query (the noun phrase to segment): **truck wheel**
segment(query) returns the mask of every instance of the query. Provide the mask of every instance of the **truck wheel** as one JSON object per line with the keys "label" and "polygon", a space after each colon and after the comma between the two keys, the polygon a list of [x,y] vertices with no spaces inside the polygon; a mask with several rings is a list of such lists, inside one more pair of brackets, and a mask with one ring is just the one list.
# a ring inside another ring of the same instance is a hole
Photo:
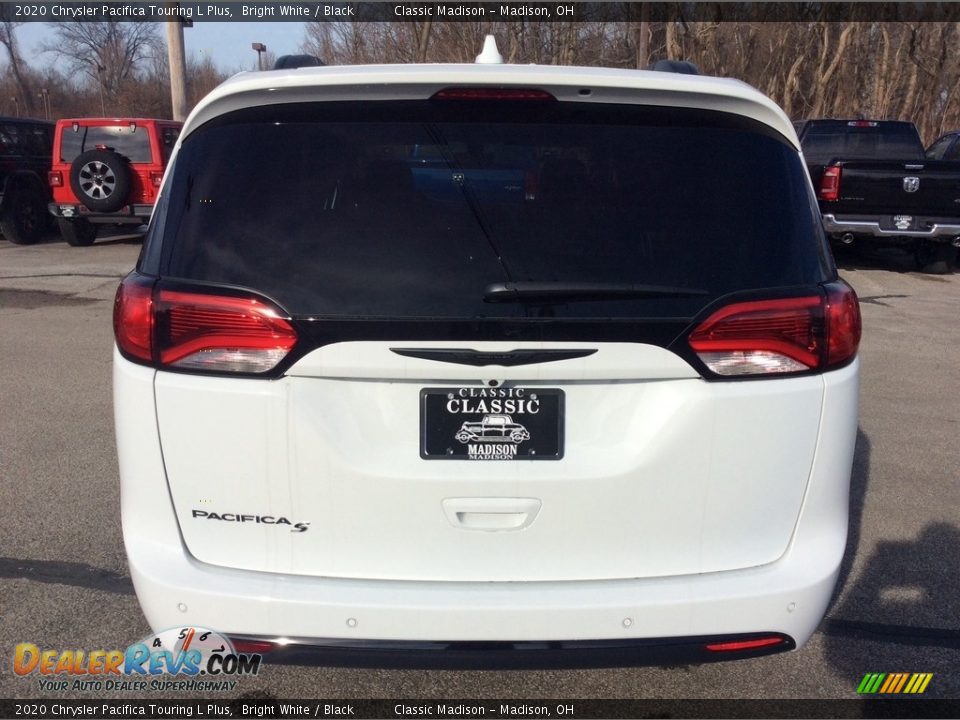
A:
{"label": "truck wheel", "polygon": [[45,199],[31,187],[22,186],[12,190],[12,196],[8,198],[0,218],[0,232],[11,242],[17,244],[32,244],[38,241],[42,235],[45,227],[46,215]]}
{"label": "truck wheel", "polygon": [[88,246],[92,244],[96,238],[97,230],[95,225],[84,219],[74,219],[58,218],[58,225],[62,236],[67,243],[72,246]]}
{"label": "truck wheel", "polygon": [[951,266],[957,254],[957,249],[949,242],[933,242],[929,240],[921,240],[915,245],[914,254],[916,265],[921,272],[933,274],[943,274],[951,272]]}
{"label": "truck wheel", "polygon": [[70,177],[71,187],[78,200],[91,210],[99,212],[112,212],[118,210],[126,204],[131,184],[131,175],[129,166],[125,158],[110,150],[93,149],[80,154],[71,165]]}

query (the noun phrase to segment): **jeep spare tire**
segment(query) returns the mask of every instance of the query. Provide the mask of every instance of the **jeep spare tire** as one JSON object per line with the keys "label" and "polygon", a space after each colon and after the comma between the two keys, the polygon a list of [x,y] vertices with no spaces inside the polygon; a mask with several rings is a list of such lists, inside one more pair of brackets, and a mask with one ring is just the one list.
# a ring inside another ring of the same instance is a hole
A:
{"label": "jeep spare tire", "polygon": [[113,212],[126,205],[131,183],[131,174],[129,166],[125,158],[110,150],[93,149],[80,154],[72,163],[70,175],[71,187],[78,200],[90,210],[100,212]]}

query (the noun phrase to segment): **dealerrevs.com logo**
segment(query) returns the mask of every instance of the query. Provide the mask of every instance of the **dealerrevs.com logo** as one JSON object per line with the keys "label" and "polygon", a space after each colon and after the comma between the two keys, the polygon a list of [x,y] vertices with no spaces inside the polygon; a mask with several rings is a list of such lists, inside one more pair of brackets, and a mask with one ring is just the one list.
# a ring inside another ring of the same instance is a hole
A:
{"label": "dealerrevs.com logo", "polygon": [[262,659],[258,654],[238,653],[229,639],[218,632],[200,627],[186,627],[167,630],[147,637],[123,650],[72,650],[42,649],[34,643],[20,643],[14,649],[13,672],[22,678],[36,677],[41,692],[70,691],[190,691],[194,692],[231,691],[237,686],[239,677],[258,674]]}

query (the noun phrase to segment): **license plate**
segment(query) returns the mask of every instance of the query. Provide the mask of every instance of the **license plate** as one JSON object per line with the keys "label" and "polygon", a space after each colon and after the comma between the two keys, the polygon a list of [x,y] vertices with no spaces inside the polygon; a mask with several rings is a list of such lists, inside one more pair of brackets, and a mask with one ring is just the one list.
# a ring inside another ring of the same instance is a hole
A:
{"label": "license plate", "polygon": [[420,396],[421,457],[425,459],[452,459],[486,461],[532,460],[557,460],[563,457],[564,392],[560,389],[518,388],[453,387],[455,388],[422,388]]}
{"label": "license plate", "polygon": [[895,215],[892,219],[894,227],[899,230],[906,230],[910,229],[913,223],[913,216],[907,215]]}

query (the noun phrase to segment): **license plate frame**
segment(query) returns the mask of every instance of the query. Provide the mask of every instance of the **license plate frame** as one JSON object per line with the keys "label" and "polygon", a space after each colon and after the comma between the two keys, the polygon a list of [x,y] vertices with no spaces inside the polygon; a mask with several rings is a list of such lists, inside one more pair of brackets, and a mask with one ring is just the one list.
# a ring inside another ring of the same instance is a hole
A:
{"label": "license plate frame", "polygon": [[426,460],[459,460],[489,462],[520,460],[561,460],[564,454],[565,392],[558,388],[532,388],[528,387],[490,388],[471,386],[421,388],[420,394],[420,457]]}

